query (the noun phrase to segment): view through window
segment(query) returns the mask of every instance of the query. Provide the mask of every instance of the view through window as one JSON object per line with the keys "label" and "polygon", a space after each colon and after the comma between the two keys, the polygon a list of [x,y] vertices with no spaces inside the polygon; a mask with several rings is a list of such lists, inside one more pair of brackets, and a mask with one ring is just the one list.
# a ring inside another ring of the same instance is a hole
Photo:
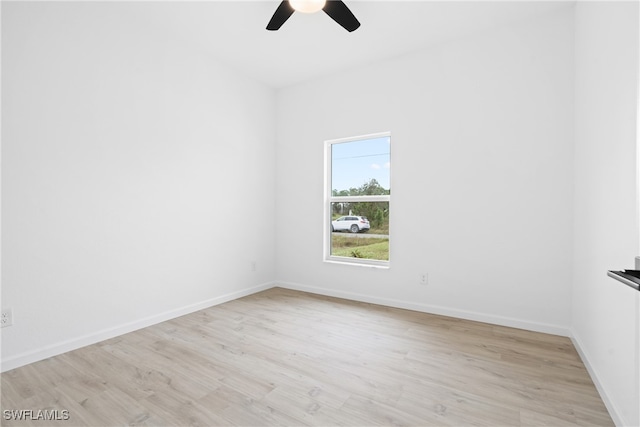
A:
{"label": "view through window", "polygon": [[326,191],[328,228],[325,249],[325,258],[367,264],[388,264],[389,257],[390,169],[390,133],[385,133],[330,141],[326,141],[327,184]]}

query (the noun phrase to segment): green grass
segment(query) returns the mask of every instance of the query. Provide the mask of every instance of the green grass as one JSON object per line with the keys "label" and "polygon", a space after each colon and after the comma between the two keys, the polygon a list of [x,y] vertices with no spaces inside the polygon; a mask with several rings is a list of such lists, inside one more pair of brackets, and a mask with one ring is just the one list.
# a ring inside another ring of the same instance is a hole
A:
{"label": "green grass", "polygon": [[388,219],[381,227],[377,228],[372,227],[367,233],[372,234],[377,234],[388,235],[389,233],[389,226]]}
{"label": "green grass", "polygon": [[331,254],[334,256],[354,257],[354,251],[364,259],[385,260],[389,260],[389,243],[388,239],[374,238],[367,238],[355,236],[345,236],[333,235],[331,240],[332,246]]}

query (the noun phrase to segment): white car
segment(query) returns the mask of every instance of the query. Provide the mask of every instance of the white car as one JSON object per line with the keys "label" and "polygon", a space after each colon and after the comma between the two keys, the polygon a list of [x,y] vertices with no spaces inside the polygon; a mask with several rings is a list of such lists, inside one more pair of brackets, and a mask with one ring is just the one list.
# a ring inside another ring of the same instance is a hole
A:
{"label": "white car", "polygon": [[366,231],[370,230],[370,225],[368,219],[362,216],[343,216],[333,221],[332,222],[332,231],[349,231],[355,233]]}

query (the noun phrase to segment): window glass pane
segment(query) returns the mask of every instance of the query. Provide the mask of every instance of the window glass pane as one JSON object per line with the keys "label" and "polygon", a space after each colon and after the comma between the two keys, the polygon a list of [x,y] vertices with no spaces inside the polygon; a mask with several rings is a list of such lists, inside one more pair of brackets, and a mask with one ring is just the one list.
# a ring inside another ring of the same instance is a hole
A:
{"label": "window glass pane", "polygon": [[333,196],[390,195],[390,136],[380,137],[340,143],[336,143],[331,146],[331,187]]}
{"label": "window glass pane", "polygon": [[332,216],[331,249],[330,255],[335,256],[389,261],[389,202],[352,202],[350,203],[331,203]]}

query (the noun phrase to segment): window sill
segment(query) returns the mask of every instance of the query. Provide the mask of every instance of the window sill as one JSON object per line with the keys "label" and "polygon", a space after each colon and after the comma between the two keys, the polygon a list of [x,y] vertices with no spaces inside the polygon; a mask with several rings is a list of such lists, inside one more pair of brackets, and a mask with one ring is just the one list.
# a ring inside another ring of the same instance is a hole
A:
{"label": "window sill", "polygon": [[342,265],[346,265],[360,267],[366,267],[378,269],[385,269],[385,270],[390,268],[390,263],[387,261],[363,260],[356,261],[352,258],[334,257],[331,257],[324,259],[325,263]]}

